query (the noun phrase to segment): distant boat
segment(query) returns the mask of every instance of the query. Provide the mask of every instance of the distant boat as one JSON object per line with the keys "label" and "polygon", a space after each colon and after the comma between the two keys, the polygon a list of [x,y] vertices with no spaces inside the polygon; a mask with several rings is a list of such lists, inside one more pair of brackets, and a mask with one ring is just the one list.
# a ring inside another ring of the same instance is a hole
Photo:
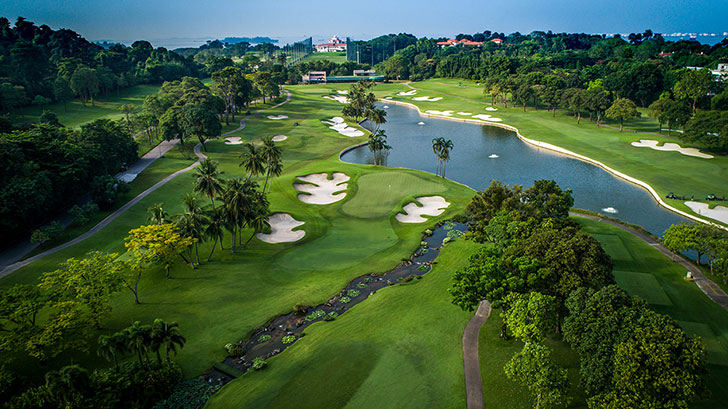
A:
{"label": "distant boat", "polygon": [[618,210],[612,207],[605,207],[607,208],[603,208],[602,210],[607,213],[614,214],[618,213]]}
{"label": "distant boat", "polygon": [[495,154],[490,154],[492,155],[487,156],[492,159],[495,158],[499,158],[499,155]]}
{"label": "distant boat", "polygon": [[425,123],[421,121],[417,123],[419,124],[417,125],[425,125]]}

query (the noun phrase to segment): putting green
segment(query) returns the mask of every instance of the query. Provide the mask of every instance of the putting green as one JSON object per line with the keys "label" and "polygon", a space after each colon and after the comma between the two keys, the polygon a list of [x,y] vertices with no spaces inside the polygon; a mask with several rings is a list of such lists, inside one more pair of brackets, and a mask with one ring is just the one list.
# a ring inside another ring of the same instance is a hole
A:
{"label": "putting green", "polygon": [[429,195],[444,192],[447,188],[442,185],[412,174],[396,171],[392,172],[369,174],[360,177],[356,183],[357,189],[355,196],[343,205],[342,211],[350,216],[364,219],[386,217],[401,210],[401,205],[405,200],[410,192],[417,192],[414,196]]}
{"label": "putting green", "polygon": [[631,295],[636,295],[644,299],[650,304],[663,305],[672,305],[671,301],[654,276],[648,273],[643,273],[620,271],[613,271],[617,284]]}

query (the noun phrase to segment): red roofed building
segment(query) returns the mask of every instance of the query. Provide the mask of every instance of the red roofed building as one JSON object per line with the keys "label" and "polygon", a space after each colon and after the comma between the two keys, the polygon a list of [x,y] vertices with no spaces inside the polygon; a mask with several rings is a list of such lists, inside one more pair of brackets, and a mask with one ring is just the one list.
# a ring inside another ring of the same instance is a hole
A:
{"label": "red roofed building", "polygon": [[499,45],[503,43],[503,39],[498,38],[494,38],[489,41],[495,43]]}
{"label": "red roofed building", "polygon": [[441,47],[445,47],[461,45],[466,46],[479,46],[483,45],[483,42],[478,42],[465,39],[457,40],[453,38],[452,38],[445,41],[437,42],[437,45]]}
{"label": "red roofed building", "polygon": [[674,54],[671,52],[661,52],[663,53],[658,53],[659,57],[670,57]]}
{"label": "red roofed building", "polygon": [[316,52],[339,52],[346,51],[347,44],[336,36],[333,36],[329,43],[321,44],[315,46]]}

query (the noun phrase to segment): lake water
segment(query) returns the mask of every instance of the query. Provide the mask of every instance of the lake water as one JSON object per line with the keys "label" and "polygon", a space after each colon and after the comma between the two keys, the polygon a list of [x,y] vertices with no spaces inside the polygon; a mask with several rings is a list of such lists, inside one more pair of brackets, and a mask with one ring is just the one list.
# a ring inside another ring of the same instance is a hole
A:
{"label": "lake water", "polygon": [[[487,188],[492,180],[499,180],[509,185],[519,184],[528,189],[536,179],[550,179],[556,181],[562,189],[572,188],[575,207],[597,212],[641,226],[660,237],[669,226],[687,220],[657,205],[648,192],[634,185],[619,179],[598,167],[573,158],[529,145],[519,139],[514,132],[493,126],[485,126],[420,116],[416,110],[392,104],[387,108],[387,123],[383,126],[388,136],[388,142],[392,147],[387,160],[387,166],[410,168],[435,173],[436,162],[431,143],[433,138],[444,137],[453,141],[454,146],[446,171],[446,177],[479,190]],[[353,163],[373,164],[373,156],[366,145],[342,154],[342,160]],[[615,209],[616,213],[606,212],[607,207]]]}

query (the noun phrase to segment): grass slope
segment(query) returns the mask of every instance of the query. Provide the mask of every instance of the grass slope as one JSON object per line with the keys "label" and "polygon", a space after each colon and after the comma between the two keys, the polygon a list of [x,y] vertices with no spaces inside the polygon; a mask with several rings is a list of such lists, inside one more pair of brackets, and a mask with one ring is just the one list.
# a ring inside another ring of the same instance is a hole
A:
{"label": "grass slope", "polygon": [[347,61],[346,56],[346,52],[318,52],[311,54],[302,60],[302,62],[327,61],[338,64],[343,63]]}
{"label": "grass slope", "polygon": [[[630,142],[642,139],[655,139],[662,143],[676,141],[656,134],[636,134],[597,126],[584,117],[579,125],[568,113],[558,111],[555,118],[545,109],[535,110],[530,106],[525,113],[521,107],[504,108],[500,103],[496,112],[484,112],[485,106],[490,106],[491,99],[483,95],[482,88],[471,81],[446,79],[435,79],[411,84],[419,90],[415,96],[444,97],[438,102],[413,101],[411,96],[396,96],[397,92],[410,90],[403,84],[387,84],[378,86],[375,91],[378,97],[390,97],[394,100],[414,104],[422,110],[448,110],[490,114],[503,119],[503,123],[517,127],[524,137],[553,144],[599,161],[610,167],[648,183],[664,198],[667,193],[671,192],[700,200],[710,193],[720,196],[728,194],[728,156],[716,156],[712,159],[704,159],[686,156],[676,152],[665,152],[631,146]],[[657,123],[647,117],[627,123],[639,129],[657,128]],[[663,199],[677,209],[693,213],[681,200]]]}
{"label": "grass slope", "polygon": [[[415,185],[401,192],[403,198],[421,195],[443,187],[441,194],[453,204],[444,214],[425,224],[404,225],[394,221],[394,215],[402,209],[397,203],[377,218],[360,219],[343,212],[341,208],[357,196],[357,189],[365,184],[358,179],[370,174],[390,172],[390,168],[348,164],[338,161],[338,153],[345,148],[366,139],[342,137],[320,121],[340,114],[341,104],[321,97],[331,91],[324,87],[291,87],[294,96],[291,102],[265,115],[286,114],[290,118],[280,121],[269,120],[263,115],[249,119],[244,130],[239,133],[246,141],[258,141],[261,137],[283,133],[290,137],[282,143],[285,174],[273,181],[270,196],[272,212],[284,211],[305,222],[306,237],[297,243],[272,245],[253,239],[246,249],[232,255],[229,250],[216,250],[213,260],[194,270],[179,264],[172,269],[172,279],[166,280],[162,271],[150,270],[140,282],[141,305],[135,305],[129,291],[122,291],[113,298],[113,312],[104,324],[104,329],[90,335],[90,350],[64,353],[41,367],[36,361],[17,356],[11,366],[39,379],[47,369],[73,363],[90,367],[109,366],[95,355],[95,341],[99,335],[119,330],[135,320],[149,322],[158,317],[178,322],[188,341],[177,360],[188,377],[195,376],[223,358],[225,343],[236,341],[271,317],[288,311],[297,303],[315,304],[326,300],[354,277],[374,271],[386,271],[413,252],[419,242],[422,230],[463,210],[473,193],[470,189],[429,174],[408,170],[399,171],[424,181],[419,186],[430,186],[420,192]],[[160,201],[171,215],[182,211],[182,196],[192,189],[192,175],[182,174],[147,197],[90,239],[34,263],[0,280],[0,285],[19,283],[36,283],[43,272],[55,270],[60,262],[70,257],[81,257],[90,250],[123,252],[123,239],[129,230],[147,222],[146,208]],[[307,205],[299,201],[292,186],[295,176],[332,171],[344,172],[351,177],[349,193],[345,200],[326,206]],[[221,140],[207,143],[210,157],[218,161],[225,177],[246,176],[238,166],[242,145],[225,145]],[[199,248],[204,260],[210,250],[209,243]],[[349,205],[349,214],[362,206]],[[229,248],[230,244],[227,236],[224,247]],[[252,233],[245,230],[244,240]]]}
{"label": "grass slope", "polygon": [[[683,280],[686,271],[679,265],[636,237],[616,227],[595,221],[577,218],[576,220],[591,234],[605,246],[605,250],[612,256],[615,264],[615,276],[619,285],[631,294],[641,296],[651,303],[651,309],[674,318],[688,334],[700,336],[708,355],[709,370],[707,384],[712,396],[690,406],[694,408],[728,408],[728,391],[724,386],[724,381],[728,375],[728,312],[714,303],[701,292],[694,283]],[[616,243],[620,243],[623,250],[615,251]],[[624,258],[624,249],[630,255],[631,259]]]}
{"label": "grass slope", "polygon": [[37,123],[43,111],[47,110],[55,113],[64,127],[77,128],[86,123],[98,119],[110,119],[114,120],[122,118],[123,114],[119,111],[119,107],[124,104],[135,104],[141,106],[145,98],[150,95],[156,94],[160,87],[159,85],[137,85],[119,91],[118,95],[113,95],[106,97],[100,97],[95,100],[94,107],[90,102],[84,107],[80,99],[75,99],[67,104],[55,103],[43,106],[31,106],[15,112],[15,123],[28,122]]}
{"label": "grass slope", "polygon": [[[270,359],[268,369],[260,372],[251,371],[226,386],[209,401],[207,408],[289,408],[294,401],[297,408],[463,408],[465,401],[461,340],[465,325],[472,315],[451,304],[447,290],[452,272],[466,264],[475,244],[464,240],[458,240],[445,246],[438,259],[438,264],[423,279],[381,290],[334,321],[316,323],[307,330],[307,335],[283,353]],[[314,389],[321,392],[308,393]]]}

